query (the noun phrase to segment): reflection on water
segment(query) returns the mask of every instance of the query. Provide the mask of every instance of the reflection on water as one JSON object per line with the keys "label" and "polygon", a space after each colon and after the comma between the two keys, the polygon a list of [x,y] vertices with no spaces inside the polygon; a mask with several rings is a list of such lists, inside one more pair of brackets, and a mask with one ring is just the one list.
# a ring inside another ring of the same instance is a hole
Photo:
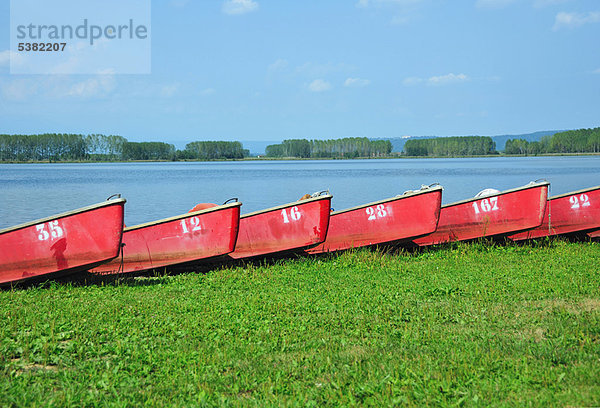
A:
{"label": "reflection on water", "polygon": [[393,196],[422,185],[437,182],[444,186],[443,202],[448,203],[471,197],[484,188],[508,189],[526,184],[530,181],[543,178],[551,182],[551,196],[600,184],[600,157],[579,157],[436,159],[350,160],[213,162],[73,164],[0,164],[0,228],[2,228],[102,201],[113,193],[121,193],[127,200],[125,222],[129,226],[186,212],[199,202],[221,203],[232,197],[238,197],[243,204],[242,214],[297,200],[303,193],[329,189],[333,195],[332,206],[337,210]]}

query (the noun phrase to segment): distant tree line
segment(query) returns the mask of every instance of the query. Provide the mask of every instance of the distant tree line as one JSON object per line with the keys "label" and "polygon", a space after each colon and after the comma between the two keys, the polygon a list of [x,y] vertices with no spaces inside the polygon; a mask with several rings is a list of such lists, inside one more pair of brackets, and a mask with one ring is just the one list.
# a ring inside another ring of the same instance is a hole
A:
{"label": "distant tree line", "polygon": [[42,134],[40,135],[0,135],[0,161],[48,161],[71,160],[80,160],[85,158],[87,151],[85,140],[82,135],[70,134]]}
{"label": "distant tree line", "polygon": [[600,153],[600,128],[582,129],[560,132],[553,135],[544,136],[540,141],[529,142],[522,139],[510,139],[506,141],[505,154],[528,155],[534,155],[550,153]]}
{"label": "distant tree line", "polygon": [[239,159],[249,155],[240,142],[193,142],[188,144],[185,150],[176,150],[174,145],[161,142],[130,142],[122,136],[109,136],[98,134],[85,135],[75,134],[48,134],[34,135],[14,135],[0,134],[0,162],[59,161],[118,161],[141,160],[184,160]]}
{"label": "distant tree line", "polygon": [[[194,160],[239,159],[249,156],[249,152],[240,142],[200,141],[188,143],[184,150],[176,150],[174,145],[161,142],[130,142],[122,136],[94,134],[89,135],[52,133],[33,135],[14,135],[0,134],[0,162],[57,161],[118,161],[141,160]],[[293,139],[267,146],[266,153],[267,157],[330,158],[381,157],[389,156],[392,150],[392,143],[387,140],[371,140],[358,137],[326,140]],[[505,154],[533,155],[549,153],[600,153],[600,127],[596,128],[567,131],[545,136],[539,141],[530,142],[522,139],[509,139],[506,143]],[[490,137],[470,136],[468,137],[447,137],[407,140],[404,146],[404,154],[410,156],[428,156],[449,157],[497,154],[494,141]]]}
{"label": "distant tree line", "polygon": [[122,149],[122,158],[127,161],[132,160],[171,160],[175,159],[175,149],[174,145],[161,142],[124,142]]}
{"label": "distant tree line", "polygon": [[404,154],[408,156],[443,156],[449,157],[460,156],[476,156],[497,154],[495,147],[495,143],[491,137],[477,136],[469,136],[467,137],[441,137],[429,139],[418,139],[405,141],[404,150]]}
{"label": "distant tree line", "polygon": [[243,148],[242,143],[238,142],[210,141],[195,141],[187,144],[185,150],[181,152],[180,158],[185,159],[205,160],[220,159],[241,159],[249,156],[249,151]]}
{"label": "distant tree line", "polygon": [[368,138],[354,137],[348,138],[325,140],[315,140],[297,139],[285,140],[280,144],[267,145],[265,152],[267,156],[277,158],[286,157],[309,158],[345,158],[368,157],[380,157],[389,156],[392,149],[391,141],[385,140],[370,141]]}

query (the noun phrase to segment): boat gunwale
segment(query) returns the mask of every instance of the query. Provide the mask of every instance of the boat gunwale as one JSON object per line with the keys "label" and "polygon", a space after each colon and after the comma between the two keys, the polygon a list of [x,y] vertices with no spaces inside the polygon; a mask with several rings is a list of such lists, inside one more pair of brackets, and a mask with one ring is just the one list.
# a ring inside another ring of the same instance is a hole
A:
{"label": "boat gunwale", "polygon": [[442,191],[444,187],[440,186],[435,186],[422,190],[412,191],[408,193],[389,198],[376,201],[337,211],[333,211],[330,216],[332,216],[365,208],[375,205],[386,203],[416,196],[423,194],[431,193],[437,191]]}
{"label": "boat gunwale", "polygon": [[279,210],[295,206],[302,205],[313,202],[321,200],[326,200],[326,199],[330,200],[334,197],[330,194],[319,196],[308,199],[296,201],[281,205],[262,210],[255,211],[250,213],[240,215],[240,219],[249,217],[265,213]]}
{"label": "boat gunwale", "polygon": [[447,204],[441,206],[442,209],[454,206],[472,202],[492,197],[496,197],[507,194],[524,190],[541,187],[550,185],[550,182],[544,181],[546,182],[532,183],[519,187],[502,191],[498,193],[491,194],[479,197],[475,197]]}
{"label": "boat gunwale", "polygon": [[205,209],[178,215],[162,219],[136,225],[129,227],[125,227],[123,233],[144,228],[157,225],[163,224],[168,222],[175,221],[196,216],[201,215],[212,212],[223,210],[234,207],[239,207],[243,204],[240,202],[234,202],[213,207]]}
{"label": "boat gunwale", "polygon": [[4,229],[0,230],[0,235],[44,223],[51,221],[57,220],[90,211],[100,208],[113,205],[123,205],[126,203],[126,199],[122,198],[118,198],[87,206],[42,218],[32,221],[20,224]]}
{"label": "boat gunwale", "polygon": [[594,186],[596,187],[591,187],[578,190],[558,195],[550,197],[549,200],[552,200],[566,197],[591,191],[596,190],[600,190],[600,186]]}

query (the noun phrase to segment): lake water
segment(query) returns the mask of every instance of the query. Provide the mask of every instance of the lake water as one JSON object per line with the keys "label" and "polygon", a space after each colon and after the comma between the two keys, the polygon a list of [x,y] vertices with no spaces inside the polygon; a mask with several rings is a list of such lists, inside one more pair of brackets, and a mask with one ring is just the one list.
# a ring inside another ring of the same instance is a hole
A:
{"label": "lake water", "polygon": [[243,203],[242,214],[294,201],[304,194],[329,189],[333,196],[332,207],[338,210],[394,196],[407,190],[419,188],[423,184],[439,183],[444,187],[443,202],[449,203],[471,197],[484,188],[508,189],[524,185],[536,179],[545,179],[551,182],[551,196],[600,184],[600,157],[559,157],[436,159],[273,161],[141,163],[75,164],[0,164],[0,229],[46,216],[103,201],[112,194],[119,193],[127,200],[125,221],[128,226],[184,213],[200,202],[221,203],[235,196]]}

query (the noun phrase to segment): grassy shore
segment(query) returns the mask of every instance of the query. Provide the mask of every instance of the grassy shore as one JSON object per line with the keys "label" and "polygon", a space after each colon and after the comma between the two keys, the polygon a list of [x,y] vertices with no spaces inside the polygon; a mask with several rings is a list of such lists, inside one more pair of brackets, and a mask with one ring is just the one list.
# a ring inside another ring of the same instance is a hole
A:
{"label": "grassy shore", "polygon": [[112,283],[88,285],[53,283],[34,288],[0,291],[0,406],[289,406],[426,406],[600,406],[600,244],[558,242],[532,246],[459,245],[420,253],[382,253],[363,250],[330,257],[292,260],[264,266],[249,265],[199,274],[138,278]]}

